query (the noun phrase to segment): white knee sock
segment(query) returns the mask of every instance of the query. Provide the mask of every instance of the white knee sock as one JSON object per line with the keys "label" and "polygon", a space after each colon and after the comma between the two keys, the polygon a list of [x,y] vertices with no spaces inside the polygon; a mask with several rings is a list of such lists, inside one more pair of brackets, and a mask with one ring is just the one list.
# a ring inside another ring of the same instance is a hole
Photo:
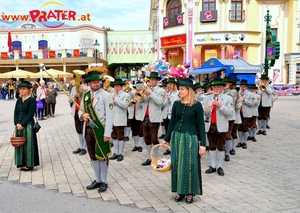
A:
{"label": "white knee sock", "polygon": [[162,134],[166,134],[165,126],[161,126],[161,130]]}
{"label": "white knee sock", "polygon": [[96,182],[100,183],[101,181],[101,174],[100,161],[96,160],[93,160],[92,163],[94,171],[95,177]]}
{"label": "white knee sock", "polygon": [[83,134],[78,134],[79,138],[80,146],[81,149],[85,149],[86,151],[86,142],[84,136],[83,138]]}
{"label": "white knee sock", "polygon": [[232,140],[226,140],[225,144],[226,148],[226,155],[229,155],[229,152],[231,149]]}
{"label": "white knee sock", "polygon": [[238,139],[232,139],[232,149],[235,150],[236,150],[237,140]]}
{"label": "white knee sock", "polygon": [[117,139],[113,139],[113,143],[114,147],[113,145],[114,150],[114,154],[115,152],[118,156],[119,155],[118,151],[119,153],[119,141]]}
{"label": "white knee sock", "polygon": [[101,176],[102,182],[107,183],[108,166],[107,161],[102,161],[104,162],[99,161],[101,170]]}
{"label": "white knee sock", "polygon": [[129,127],[125,127],[124,131],[124,135],[125,137],[129,137],[131,130],[131,128]]}
{"label": "white knee sock", "polygon": [[133,136],[134,146],[137,147],[138,147],[138,143],[139,137],[137,136]]}
{"label": "white knee sock", "polygon": [[245,143],[244,142],[243,139],[244,141],[243,132],[239,131],[238,131],[239,138],[239,142],[241,143]]}
{"label": "white knee sock", "polygon": [[124,141],[119,141],[119,147],[118,151],[119,149],[118,153],[120,153],[117,155],[121,155],[119,154],[123,155],[123,154],[125,143]]}
{"label": "white knee sock", "polygon": [[216,160],[217,152],[215,151],[211,151],[210,149],[209,153],[211,162],[211,167],[216,168]]}
{"label": "white knee sock", "polygon": [[143,137],[139,137],[138,140],[138,147],[143,147],[144,142],[144,138]]}
{"label": "white knee sock", "polygon": [[150,152],[152,148],[152,144],[148,145],[146,145],[147,152],[148,156],[148,159],[151,159]]}
{"label": "white knee sock", "polygon": [[218,164],[218,168],[221,167],[222,169],[224,154],[225,154],[224,151],[218,151],[217,149],[217,154]]}
{"label": "white knee sock", "polygon": [[262,122],[263,124],[262,120],[258,120],[258,129],[261,130],[262,130],[262,124],[263,126]]}

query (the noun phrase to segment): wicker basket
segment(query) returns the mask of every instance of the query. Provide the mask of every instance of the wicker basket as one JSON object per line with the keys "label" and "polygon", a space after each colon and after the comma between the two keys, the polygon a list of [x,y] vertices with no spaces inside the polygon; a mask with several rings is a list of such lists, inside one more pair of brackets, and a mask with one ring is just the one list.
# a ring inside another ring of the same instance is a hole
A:
{"label": "wicker basket", "polygon": [[[157,168],[155,167],[159,164],[157,163],[163,158],[154,158],[153,154],[153,150],[157,147],[161,146],[161,144],[156,144],[158,145],[154,145],[151,150],[150,152],[151,160],[151,168],[159,172],[167,172],[171,170],[171,163],[166,166],[167,167],[161,168]],[[169,146],[168,148],[170,148]]]}
{"label": "wicker basket", "polygon": [[16,137],[14,136],[15,132],[13,132],[13,134],[11,138],[10,137],[10,141],[13,147],[20,147],[24,146],[24,145],[26,141],[26,137],[24,136]]}

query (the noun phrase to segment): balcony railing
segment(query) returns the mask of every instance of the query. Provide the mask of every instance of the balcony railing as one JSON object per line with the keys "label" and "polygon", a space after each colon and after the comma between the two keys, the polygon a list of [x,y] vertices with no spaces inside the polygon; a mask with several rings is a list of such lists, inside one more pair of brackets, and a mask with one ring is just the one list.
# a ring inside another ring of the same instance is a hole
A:
{"label": "balcony railing", "polygon": [[[48,50],[28,51],[24,51],[20,52],[19,50],[15,50],[12,52],[1,52],[0,55],[0,60],[18,60],[39,59],[50,59],[69,58],[90,57],[94,57],[94,53],[93,48],[86,48],[84,51],[80,49],[70,49],[52,50]],[[98,59],[102,59],[103,54],[99,51]]]}
{"label": "balcony railing", "polygon": [[245,20],[245,10],[229,10],[229,21],[234,22],[244,22]]}

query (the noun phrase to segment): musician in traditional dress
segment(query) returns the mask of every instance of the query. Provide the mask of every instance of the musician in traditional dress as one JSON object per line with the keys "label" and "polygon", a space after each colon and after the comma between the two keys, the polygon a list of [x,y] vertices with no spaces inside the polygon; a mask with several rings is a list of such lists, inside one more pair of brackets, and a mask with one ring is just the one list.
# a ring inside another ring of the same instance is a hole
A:
{"label": "musician in traditional dress", "polygon": [[[149,76],[150,82],[151,87],[144,90],[144,95],[141,101],[143,104],[144,113],[143,120],[143,129],[144,139],[148,155],[148,159],[142,163],[143,167],[151,164],[151,159],[150,152],[153,146],[154,145],[159,144],[158,135],[159,126],[162,121],[162,113],[161,109],[163,102],[165,98],[166,91],[159,87],[158,83],[161,78],[157,72],[151,72]],[[158,154],[158,149],[156,148],[153,153],[156,158]]]}
{"label": "musician in traditional dress", "polygon": [[229,119],[231,115],[232,115],[234,111],[234,107],[232,103],[232,98],[229,96],[223,93],[224,88],[225,84],[221,79],[215,79],[211,84],[214,94],[209,95],[204,98],[203,104],[204,108],[204,112],[209,118],[207,121],[208,125],[205,125],[206,130],[209,143],[209,151],[211,163],[210,167],[206,171],[205,173],[210,174],[216,172],[221,176],[224,176],[223,164],[223,160],[225,153],[225,147],[226,133],[228,132],[229,124]]}
{"label": "musician in traditional dress", "polygon": [[112,160],[122,161],[124,157],[123,158],[124,154],[123,155],[125,144],[125,140],[124,132],[125,128],[127,125],[127,113],[130,102],[130,98],[131,99],[129,94],[122,90],[122,86],[126,84],[121,80],[123,79],[115,79],[114,84],[114,88],[115,92],[112,97],[113,98],[114,108],[114,115],[113,128],[112,135],[111,135],[113,143],[114,153],[109,159]]}
{"label": "musician in traditional dress", "polygon": [[257,88],[256,84],[250,84],[249,87],[251,93],[253,93],[253,95],[252,99],[254,103],[253,102],[252,110],[251,125],[249,129],[249,137],[248,135],[247,140],[253,140],[251,141],[256,142],[255,134],[257,129],[257,124],[256,124],[258,113],[258,107],[260,103],[260,97],[257,93],[258,86]]}
{"label": "musician in traditional dress", "polygon": [[79,148],[73,151],[73,154],[85,155],[86,153],[86,142],[83,135],[83,128],[84,122],[81,118],[80,120],[78,115],[79,109],[83,95],[88,89],[88,87],[84,85],[84,78],[86,77],[83,71],[81,72],[83,73],[75,73],[75,80],[76,78],[75,85],[72,87],[70,95],[75,100],[77,104],[71,104],[72,100],[70,99],[69,98],[69,102],[71,105],[72,116],[74,117],[75,129],[78,135],[79,141]]}
{"label": "musician in traditional dress", "polygon": [[261,134],[263,135],[267,135],[266,130],[267,123],[270,112],[272,106],[273,92],[274,89],[270,82],[268,84],[269,78],[267,75],[262,75],[260,78],[261,83],[260,84],[259,89],[257,93],[261,97],[260,100],[260,104],[258,108],[259,113],[258,118],[258,127],[259,129],[257,133],[255,134],[259,135]]}
{"label": "musician in traditional dress", "polygon": [[84,130],[87,147],[90,158],[92,161],[92,165],[94,170],[95,178],[91,185],[87,186],[88,190],[99,188],[98,192],[103,192],[107,190],[108,184],[107,185],[108,163],[108,157],[111,153],[110,140],[113,125],[114,117],[113,109],[114,105],[113,102],[112,95],[100,88],[101,84],[102,76],[103,69],[98,67],[94,68],[93,67],[88,70],[88,75],[85,81],[90,85],[90,90],[85,93],[81,102],[80,108],[85,111],[79,111],[79,117],[84,120]]}

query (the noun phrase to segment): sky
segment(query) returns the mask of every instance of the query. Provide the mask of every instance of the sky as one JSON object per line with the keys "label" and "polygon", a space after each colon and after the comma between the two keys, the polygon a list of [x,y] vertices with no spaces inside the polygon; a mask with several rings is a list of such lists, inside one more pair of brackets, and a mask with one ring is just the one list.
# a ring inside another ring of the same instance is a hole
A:
{"label": "sky", "polygon": [[100,27],[112,28],[114,31],[133,30],[148,30],[149,26],[150,8],[150,0],[79,0],[0,0],[0,14],[18,14],[25,15],[30,13],[28,12],[35,9],[47,11],[57,9],[68,10],[72,10],[80,15],[89,13],[91,21],[81,22],[75,21],[66,23],[72,26],[76,26],[82,24],[91,24]]}

